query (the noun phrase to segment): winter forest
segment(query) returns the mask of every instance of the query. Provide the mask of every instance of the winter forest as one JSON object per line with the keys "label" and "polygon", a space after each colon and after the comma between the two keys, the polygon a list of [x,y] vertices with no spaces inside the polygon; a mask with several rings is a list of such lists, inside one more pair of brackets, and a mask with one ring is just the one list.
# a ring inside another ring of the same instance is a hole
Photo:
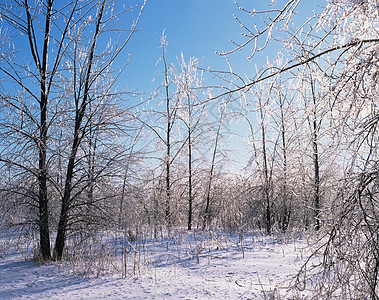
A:
{"label": "winter forest", "polygon": [[[225,61],[224,67],[213,66],[199,58],[180,55],[171,60],[170,45],[175,43],[165,31],[161,33],[155,78],[144,78],[149,88],[128,85],[124,79],[133,56],[128,45],[143,29],[140,24],[150,0],[120,1],[98,0],[1,0],[0,6],[0,263],[1,276],[7,276],[6,261],[37,261],[36,270],[54,267],[58,274],[92,279],[116,276],[126,279],[152,277],[157,286],[164,266],[180,273],[200,265],[205,278],[210,267],[229,263],[236,256],[247,272],[259,271],[250,266],[249,256],[267,245],[267,252],[277,249],[302,249],[299,261],[286,285],[266,286],[264,277],[251,277],[251,289],[236,277],[226,283],[231,285],[227,299],[379,299],[379,2],[375,0],[338,0],[316,1],[306,15],[301,8],[307,0],[264,1],[264,8],[257,10],[253,1],[235,5],[234,21],[240,28],[240,36],[226,36],[231,41],[214,54]],[[144,295],[140,292],[134,299],[179,299],[178,295]],[[248,72],[239,72],[237,58],[251,64]],[[197,295],[198,299],[223,299],[215,292]],[[190,285],[184,296],[192,300]],[[233,294],[233,288],[241,290],[240,294]],[[229,268],[229,276],[238,276]]]}

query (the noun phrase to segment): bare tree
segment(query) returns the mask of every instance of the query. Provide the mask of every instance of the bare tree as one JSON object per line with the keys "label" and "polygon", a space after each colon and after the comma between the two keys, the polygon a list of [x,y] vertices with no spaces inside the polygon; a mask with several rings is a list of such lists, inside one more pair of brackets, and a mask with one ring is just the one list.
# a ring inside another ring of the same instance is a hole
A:
{"label": "bare tree", "polygon": [[170,87],[171,83],[169,78],[169,74],[171,65],[167,64],[165,53],[166,51],[165,44],[166,46],[166,41],[164,36],[162,36],[161,47],[162,45],[162,59],[164,66],[164,86],[166,109],[165,113],[166,119],[166,132],[165,130],[166,138],[164,141],[166,145],[165,167],[166,171],[165,180],[166,195],[165,210],[165,217],[168,228],[170,228],[172,224],[171,198],[172,194],[171,189],[172,184],[171,179],[171,166],[174,160],[172,156],[172,137],[173,127],[176,120],[176,116],[178,108],[178,99],[173,100],[175,101],[172,105],[172,97],[170,94]]}
{"label": "bare tree", "polygon": [[[236,17],[244,32],[243,41],[236,43],[234,49],[221,54],[227,56],[252,44],[252,51],[248,53],[249,59],[276,42],[282,44],[278,55],[285,58],[280,66],[269,63],[244,83],[217,96],[221,97],[228,93],[246,92],[262,81],[274,80],[280,76],[287,78],[291,76],[303,80],[305,74],[308,78],[308,88],[298,84],[298,93],[310,91],[307,105],[311,135],[313,182],[313,202],[315,214],[315,227],[327,240],[314,252],[323,254],[323,262],[317,267],[312,269],[307,263],[303,268],[301,274],[305,276],[305,282],[316,285],[315,296],[323,298],[343,297],[378,299],[377,271],[378,267],[377,254],[378,236],[373,229],[378,224],[377,211],[378,196],[377,191],[377,130],[372,126],[377,126],[377,107],[370,99],[378,99],[377,79],[378,69],[378,10],[376,1],[331,1],[323,8],[317,8],[305,22],[298,26],[294,15],[305,1],[291,0],[283,4],[274,2],[271,8],[261,11],[250,10],[240,7],[243,12],[262,21],[251,27]],[[338,196],[330,200],[334,204],[321,207],[320,139],[327,140],[345,164],[340,166],[346,170],[339,182]],[[330,126],[328,135],[320,135],[321,119],[328,121]],[[320,109],[321,115],[315,110],[317,105]],[[308,67],[312,67],[308,74],[305,71]]]}
{"label": "bare tree", "polygon": [[281,152],[281,166],[282,172],[278,173],[280,174],[279,179],[280,183],[277,183],[280,187],[278,198],[282,203],[276,206],[280,206],[280,211],[277,213],[281,230],[284,232],[288,229],[292,213],[290,208],[294,205],[291,203],[293,190],[291,190],[289,176],[289,171],[290,167],[289,163],[290,151],[290,141],[291,137],[289,125],[288,126],[289,121],[293,116],[290,112],[290,107],[292,104],[291,96],[289,96],[289,92],[284,91],[283,86],[279,81],[277,87],[275,83],[273,90],[274,96],[276,100],[276,104],[278,107],[278,112],[273,120],[277,127],[281,142]]}
{"label": "bare tree", "polygon": [[[74,124],[71,151],[67,163],[65,186],[62,196],[62,208],[54,254],[55,259],[61,259],[65,240],[68,211],[71,204],[72,181],[77,154],[85,131],[83,124],[88,105],[96,87],[96,83],[117,58],[136,29],[134,24],[129,32],[115,25],[121,14],[130,11],[126,9],[113,13],[113,4],[105,1],[91,1],[87,3],[73,1],[67,4],[59,4],[52,0],[31,2],[26,0],[21,2],[15,1],[7,1],[1,4],[0,10],[1,18],[6,21],[6,28],[10,35],[9,50],[25,39],[28,46],[27,51],[10,51],[1,63],[0,70],[3,80],[1,85],[3,102],[10,114],[16,116],[14,126],[2,137],[7,146],[1,155],[1,160],[17,168],[25,169],[38,183],[39,189],[38,196],[40,247],[42,258],[47,259],[51,258],[49,216],[49,186],[59,189],[49,173],[49,161],[55,154],[50,152],[54,143],[51,128],[56,125],[63,113],[70,114],[60,110],[65,109],[68,97],[74,99]],[[22,163],[19,157],[12,157],[10,151],[15,148],[25,148],[32,144],[31,152],[38,152],[38,168],[32,160],[27,164]],[[99,37],[108,32],[120,36],[119,44],[113,44],[113,48],[106,48],[101,54],[96,52]],[[11,136],[23,135],[23,142],[16,142]],[[138,22],[140,11],[137,16]]]}
{"label": "bare tree", "polygon": [[178,90],[178,96],[181,100],[180,110],[178,116],[184,125],[185,139],[187,146],[188,174],[188,192],[187,229],[192,230],[194,191],[195,155],[196,150],[198,150],[200,146],[200,139],[203,134],[204,127],[205,117],[205,105],[201,103],[205,97],[206,89],[202,87],[202,72],[197,69],[198,65],[198,60],[194,58],[191,58],[188,63],[184,59],[183,53],[180,60],[179,59],[180,71],[176,76],[176,83]]}
{"label": "bare tree", "polygon": [[[113,8],[104,0],[98,3],[95,16],[94,31],[88,53],[83,61],[83,66],[76,67],[76,61],[74,61],[73,83],[74,87],[75,113],[75,118],[72,145],[67,165],[65,183],[57,235],[54,250],[54,258],[60,260],[63,254],[63,250],[65,243],[70,207],[74,200],[71,195],[72,191],[72,183],[76,159],[79,148],[84,136],[88,123],[83,123],[87,110],[88,105],[91,103],[91,94],[95,97],[99,97],[96,93],[91,90],[96,87],[95,83],[102,77],[109,66],[117,57],[121,52],[130,38],[132,34],[136,29],[134,24],[132,30],[126,37],[126,39],[111,52],[107,49],[101,54],[102,61],[95,57],[95,51],[97,47],[98,40],[101,35],[105,34],[110,30],[115,30],[112,10]],[[81,45],[81,40],[74,41],[75,49],[79,49]],[[109,96],[110,89],[103,95],[99,98]],[[74,54],[79,56],[80,52],[75,51]],[[87,28],[80,28],[81,31]]]}
{"label": "bare tree", "polygon": [[[39,107],[24,102],[16,95],[9,94],[4,86],[1,88],[5,91],[3,98],[10,110],[21,116],[21,123],[27,116],[30,125],[36,128],[38,135],[28,136],[34,141],[38,157],[38,171],[33,172],[37,179],[39,186],[38,206],[39,210],[39,225],[41,254],[44,259],[50,259],[50,234],[48,214],[47,179],[47,139],[49,124],[47,114],[50,95],[54,93],[53,88],[65,49],[64,45],[69,33],[69,25],[73,18],[73,13],[67,15],[67,24],[61,28],[61,36],[57,36],[58,47],[51,46],[57,49],[53,59],[47,57],[51,51],[50,43],[52,39],[52,13],[64,13],[61,8],[54,10],[53,5],[54,1],[47,1],[43,5],[38,3],[29,4],[27,0],[22,3],[3,3],[1,9],[1,17],[7,21],[8,29],[13,37],[21,33],[27,37],[27,42],[31,63],[25,65],[23,61],[17,57],[17,53],[12,53],[6,57],[1,66],[1,72],[10,84],[18,89],[30,103],[37,102]],[[17,127],[22,128],[24,124],[20,123]],[[24,76],[24,70],[29,70]],[[13,160],[9,163],[17,164]],[[40,114],[38,119],[36,113]],[[47,70],[50,65],[51,70]]]}
{"label": "bare tree", "polygon": [[222,110],[220,114],[216,131],[216,135],[214,140],[214,144],[212,153],[210,169],[209,168],[209,173],[207,181],[205,201],[205,207],[204,211],[202,229],[204,230],[207,226],[208,228],[211,220],[211,209],[210,205],[211,203],[212,187],[214,179],[215,167],[216,161],[216,157],[219,151],[219,141],[221,133],[221,128],[222,122],[224,118],[225,110]]}
{"label": "bare tree", "polygon": [[[168,62],[166,58],[166,51],[167,43],[164,31],[161,38],[161,43],[162,55],[160,59],[163,66],[162,74],[163,78],[162,84],[156,90],[151,97],[152,101],[162,100],[163,109],[151,107],[146,110],[146,115],[138,119],[144,126],[157,140],[157,146],[158,156],[153,157],[159,161],[158,165],[155,169],[162,171],[164,180],[159,180],[159,184],[164,184],[164,219],[169,232],[172,226],[174,214],[172,210],[173,194],[173,185],[175,181],[173,174],[174,163],[185,144],[179,138],[175,133],[178,129],[178,112],[180,104],[180,99],[175,80],[175,75],[176,71],[174,65]],[[163,144],[164,153],[163,157],[159,154]]]}

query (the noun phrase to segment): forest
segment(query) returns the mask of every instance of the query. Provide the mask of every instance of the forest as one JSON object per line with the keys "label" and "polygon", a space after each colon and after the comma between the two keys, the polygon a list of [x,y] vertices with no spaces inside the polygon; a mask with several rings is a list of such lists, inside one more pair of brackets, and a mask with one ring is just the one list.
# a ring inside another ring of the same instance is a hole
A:
{"label": "forest", "polygon": [[[375,0],[322,0],[311,15],[299,17],[304,0],[268,1],[266,10],[236,5],[235,22],[242,28],[240,37],[232,37],[227,50],[215,54],[225,59],[229,68],[216,69],[195,57],[188,58],[183,55],[172,61],[168,57],[170,37],[162,32],[156,78],[145,78],[153,86],[151,94],[128,88],[122,81],[129,62],[128,43],[140,32],[139,22],[149,1],[72,0],[68,1],[40,0],[2,0],[0,7],[0,223],[0,258],[13,248],[43,264],[81,261],[98,265],[106,252],[121,260],[120,275],[136,274],[135,258],[143,252],[136,245],[148,240],[165,243],[182,232],[201,236],[219,233],[239,236],[241,245],[246,234],[263,237],[300,237],[315,243],[290,288],[295,292],[312,286],[310,299],[379,299],[379,2]],[[234,63],[236,56],[252,61],[269,48],[279,49],[274,57],[247,74],[237,73]],[[241,158],[233,154],[233,144],[242,153]]]}

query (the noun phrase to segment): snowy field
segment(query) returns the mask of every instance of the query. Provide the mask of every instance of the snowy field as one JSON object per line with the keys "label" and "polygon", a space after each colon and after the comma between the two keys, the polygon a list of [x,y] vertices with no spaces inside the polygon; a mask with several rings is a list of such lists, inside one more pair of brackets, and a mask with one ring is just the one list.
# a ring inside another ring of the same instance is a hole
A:
{"label": "snowy field", "polygon": [[39,266],[37,262],[21,256],[15,252],[0,257],[0,299],[280,299],[293,299],[295,294],[287,288],[306,258],[307,242],[300,240],[281,240],[275,237],[270,237],[251,235],[218,235],[206,236],[181,233],[176,239],[162,239],[158,242],[146,240],[141,244],[134,242],[129,244],[129,249],[137,250],[127,254],[131,258],[112,262],[108,254],[105,259],[107,267],[113,264],[113,271],[106,271],[106,266],[96,277],[97,270],[101,261],[91,261],[52,263]]}

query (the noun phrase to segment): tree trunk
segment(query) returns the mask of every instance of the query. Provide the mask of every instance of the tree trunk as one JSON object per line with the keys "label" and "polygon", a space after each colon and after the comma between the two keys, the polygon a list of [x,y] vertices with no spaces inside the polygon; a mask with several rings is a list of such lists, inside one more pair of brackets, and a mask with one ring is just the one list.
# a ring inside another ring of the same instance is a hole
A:
{"label": "tree trunk", "polygon": [[48,92],[47,85],[47,60],[50,35],[52,5],[52,1],[47,1],[43,49],[42,56],[42,65],[36,54],[37,49],[35,49],[34,32],[32,24],[32,17],[30,14],[29,7],[27,1],[25,4],[28,22],[28,35],[30,48],[41,77],[40,90],[40,130],[39,153],[39,174],[38,178],[39,186],[39,219],[40,241],[40,248],[42,257],[45,261],[51,259],[50,240],[48,203],[47,188],[47,164],[46,160],[47,152],[47,134],[48,130],[47,119]]}
{"label": "tree trunk", "polygon": [[166,162],[166,193],[165,212],[165,217],[168,228],[170,228],[172,224],[171,223],[171,194],[170,187],[171,187],[170,176],[170,135],[168,131],[167,133],[167,143]]}
{"label": "tree trunk", "polygon": [[86,109],[88,102],[91,84],[92,84],[91,76],[95,49],[98,36],[99,36],[101,23],[106,1],[104,0],[102,3],[97,20],[96,28],[89,54],[84,85],[84,92],[82,101],[79,107],[79,99],[75,99],[77,108],[76,113],[75,121],[74,138],[67,168],[64,194],[62,198],[61,210],[55,246],[53,255],[55,260],[61,260],[62,258],[64,248],[66,239],[67,227],[70,207],[72,200],[71,198],[72,182],[74,171],[76,156],[83,136],[82,135],[84,130],[82,127],[82,122],[85,115]]}
{"label": "tree trunk", "polygon": [[167,126],[166,135],[166,191],[165,214],[165,218],[168,230],[169,231],[172,224],[171,207],[171,183],[170,179],[171,173],[170,175],[171,159],[171,131],[173,124],[171,117],[172,112],[171,111],[170,106],[169,83],[168,73],[169,71],[165,57],[165,49],[163,45],[162,49],[163,53],[162,56],[164,64],[164,68],[166,101]]}
{"label": "tree trunk", "polygon": [[262,125],[261,131],[262,133],[262,141],[263,163],[263,167],[264,185],[263,183],[265,206],[265,214],[266,232],[268,235],[271,234],[272,229],[271,226],[271,209],[269,185],[268,165],[267,163],[266,142],[265,128],[264,123],[264,115],[260,97],[259,99],[260,110],[260,114]]}
{"label": "tree trunk", "polygon": [[313,148],[313,153],[314,175],[314,201],[315,217],[314,215],[315,221],[315,229],[318,230],[320,229],[320,221],[319,217],[320,211],[320,186],[319,165],[319,157],[318,153],[317,134],[317,129],[316,120],[314,120],[313,125],[314,125],[313,132],[313,142],[312,140]]}
{"label": "tree trunk", "polygon": [[62,258],[64,248],[66,239],[66,235],[68,219],[68,215],[70,207],[71,201],[71,197],[72,181],[76,156],[77,151],[80,143],[79,134],[79,129],[75,136],[72,149],[67,168],[67,172],[66,177],[64,193],[62,200],[61,210],[57,234],[56,241],[53,254],[54,260],[61,260]]}
{"label": "tree trunk", "polygon": [[188,159],[188,166],[189,170],[188,179],[189,190],[188,195],[189,199],[188,197],[188,225],[187,229],[190,230],[192,229],[192,207],[193,201],[192,188],[192,154],[191,135],[191,126],[189,126],[188,131],[188,152],[189,150]]}
{"label": "tree trunk", "polygon": [[49,220],[48,204],[47,189],[46,150],[47,128],[46,121],[47,117],[46,104],[46,97],[42,97],[44,101],[41,101],[41,107],[43,102],[45,103],[41,109],[41,124],[39,158],[39,175],[38,179],[39,185],[39,219],[40,241],[40,247],[42,258],[45,260],[49,260],[51,257],[50,241]]}
{"label": "tree trunk", "polygon": [[314,176],[313,190],[314,198],[314,211],[315,229],[317,232],[320,228],[320,183],[319,164],[318,141],[318,124],[316,112],[316,98],[312,76],[311,77],[311,87],[313,102],[313,111],[312,134],[312,142],[313,154]]}
{"label": "tree trunk", "polygon": [[216,156],[217,152],[218,142],[220,133],[222,117],[221,115],[217,130],[215,142],[214,150],[213,150],[211,166],[208,183],[207,190],[206,201],[206,205],[204,213],[202,228],[203,231],[208,225],[209,227],[210,219],[210,201],[211,189],[213,177],[215,161]]}
{"label": "tree trunk", "polygon": [[282,187],[283,187],[282,191],[283,207],[281,224],[281,228],[284,233],[288,228],[290,217],[291,212],[288,208],[288,203],[287,172],[287,148],[286,150],[287,144],[286,146],[285,125],[284,112],[283,101],[281,95],[279,95],[279,99],[281,119],[281,134],[282,140],[283,162],[283,183]]}

